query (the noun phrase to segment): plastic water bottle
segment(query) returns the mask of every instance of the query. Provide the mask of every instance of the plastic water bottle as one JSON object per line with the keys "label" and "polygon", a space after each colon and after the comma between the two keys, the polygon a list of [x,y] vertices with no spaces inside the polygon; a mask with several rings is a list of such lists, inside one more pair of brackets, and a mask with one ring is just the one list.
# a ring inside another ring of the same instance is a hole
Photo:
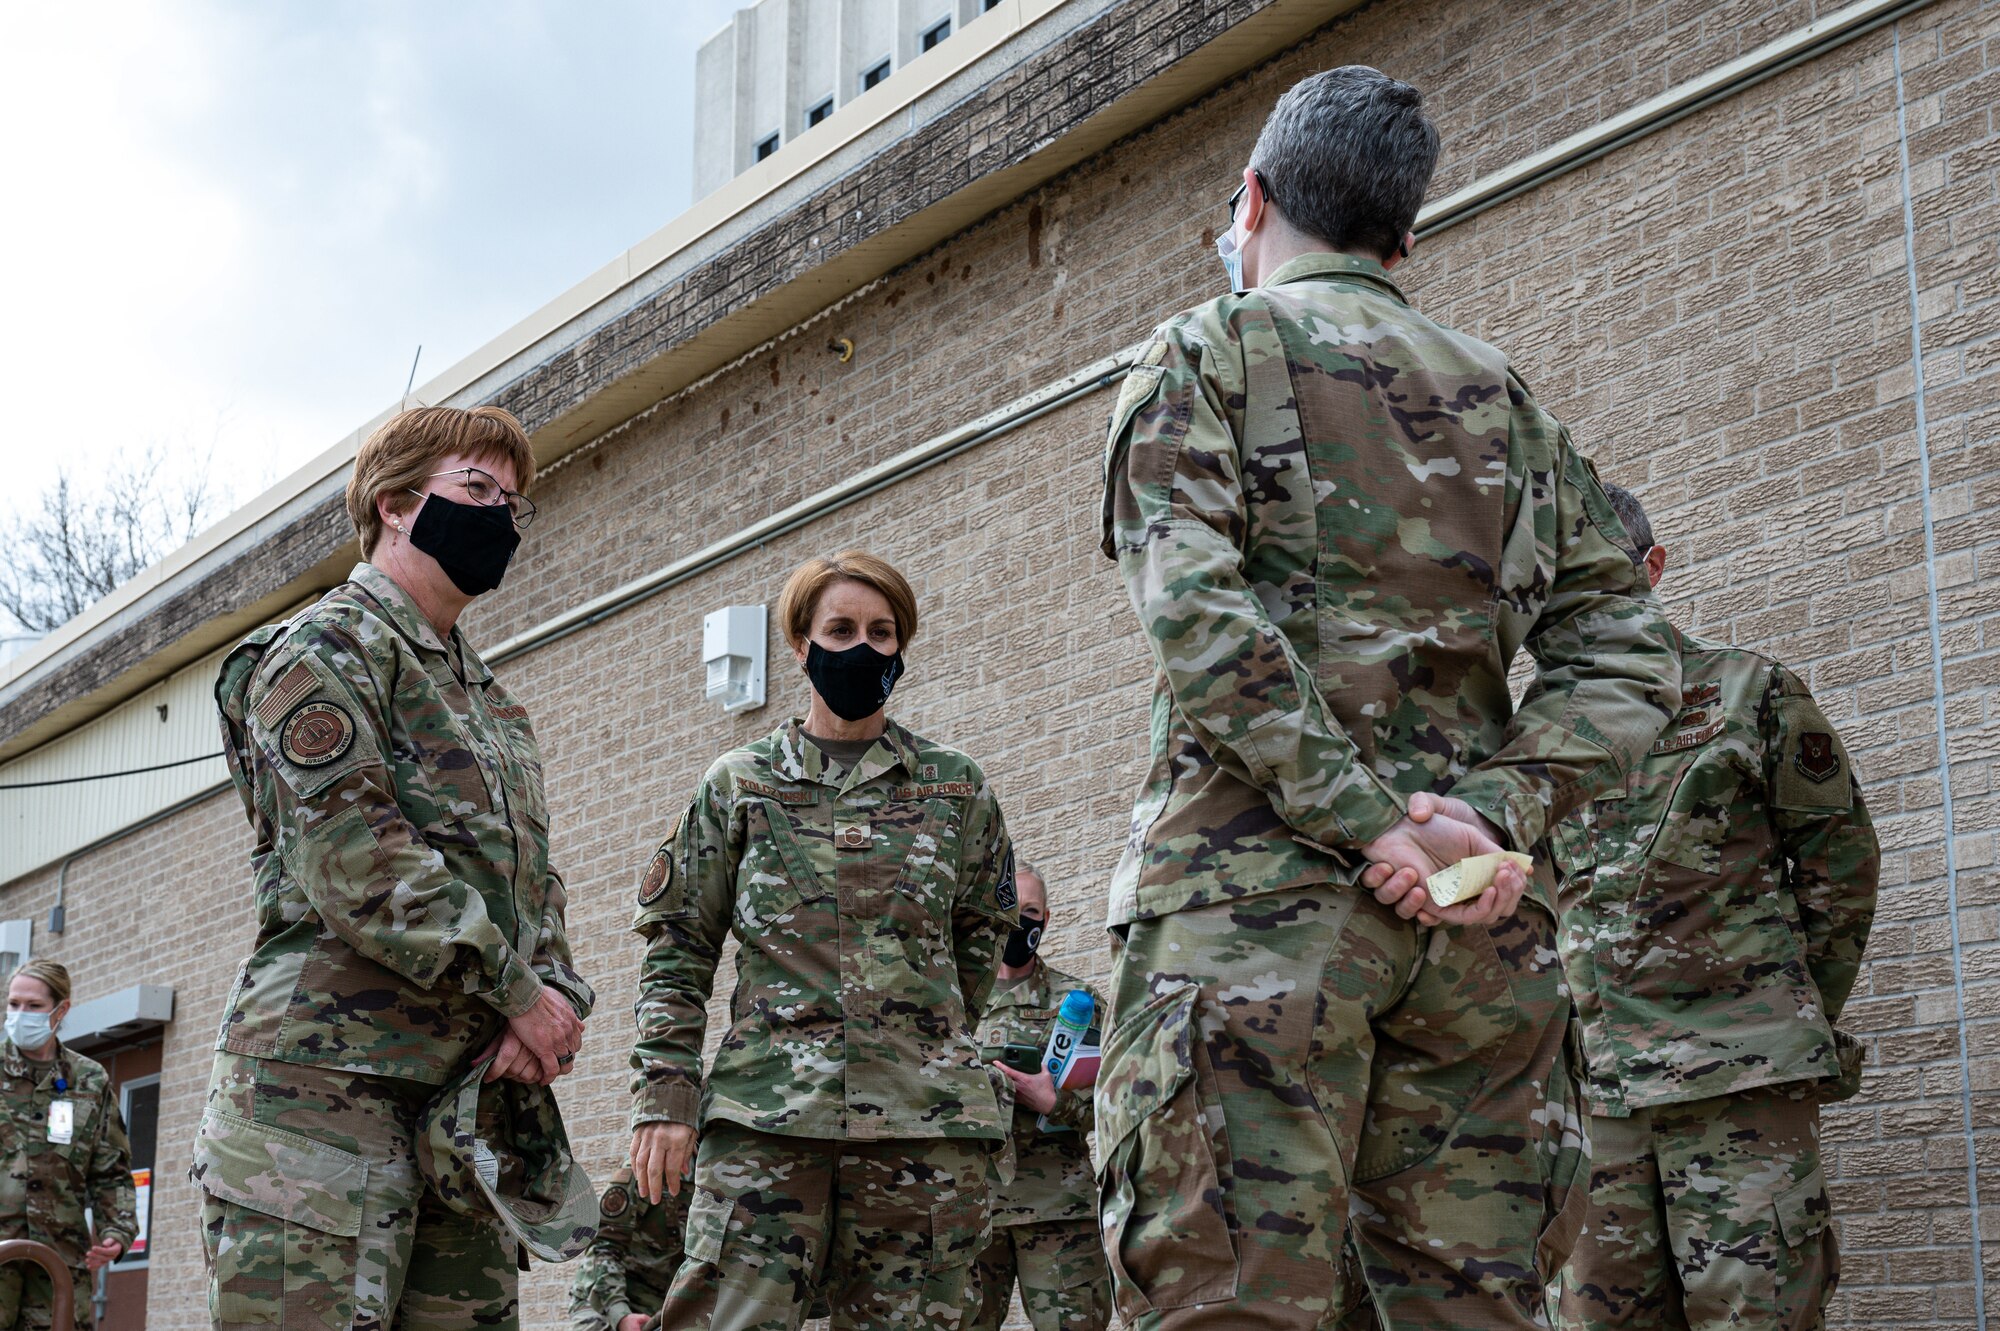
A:
{"label": "plastic water bottle", "polygon": [[[1073,989],[1061,1000],[1043,1056],[1043,1065],[1059,1087],[1066,1072],[1089,1029],[1094,1015],[1094,1003],[1089,993],[1082,989]],[[1047,1115],[1038,1117],[1037,1126],[1044,1131],[1068,1131],[1063,1125],[1052,1125]]]}

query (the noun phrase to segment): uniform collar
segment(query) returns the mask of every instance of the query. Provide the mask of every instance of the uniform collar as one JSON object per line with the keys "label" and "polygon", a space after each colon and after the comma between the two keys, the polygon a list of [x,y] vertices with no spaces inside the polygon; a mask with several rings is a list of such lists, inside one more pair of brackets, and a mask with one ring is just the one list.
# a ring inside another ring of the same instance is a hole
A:
{"label": "uniform collar", "polygon": [[424,651],[449,657],[455,652],[458,659],[458,674],[469,684],[490,682],[491,671],[465,641],[455,625],[451,633],[451,647],[447,646],[411,596],[384,572],[367,562],[360,562],[351,570],[348,581],[360,587],[377,603],[390,623],[404,636]]}
{"label": "uniform collar", "polygon": [[47,1073],[58,1073],[73,1087],[75,1083],[74,1070],[71,1065],[70,1052],[58,1036],[56,1057],[48,1062],[32,1060],[9,1039],[4,1039],[4,1051],[0,1053],[0,1066],[10,1076],[31,1078],[38,1083]]}
{"label": "uniform collar", "polygon": [[1049,965],[1039,960],[1030,974],[1017,980],[1004,983],[1004,987],[996,987],[989,1001],[989,1011],[1004,1008],[1038,1008],[1050,1006]]}
{"label": "uniform collar", "polygon": [[[802,718],[793,717],[772,734],[777,754],[774,770],[788,780],[830,784],[829,769],[835,764],[804,732]],[[843,793],[900,767],[913,778],[918,769],[914,737],[891,719],[884,733],[842,779],[839,788]]]}
{"label": "uniform collar", "polygon": [[1347,280],[1377,287],[1405,305],[1410,302],[1379,261],[1354,254],[1330,252],[1317,252],[1299,256],[1285,263],[1260,285],[1275,286],[1292,282],[1318,280]]}

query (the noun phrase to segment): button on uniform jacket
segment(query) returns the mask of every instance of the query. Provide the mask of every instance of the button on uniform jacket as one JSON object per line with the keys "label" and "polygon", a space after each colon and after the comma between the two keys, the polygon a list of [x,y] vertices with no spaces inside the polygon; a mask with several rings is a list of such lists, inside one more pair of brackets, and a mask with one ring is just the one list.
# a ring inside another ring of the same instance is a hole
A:
{"label": "button on uniform jacket", "polygon": [[[1377,262],[1321,253],[1287,262],[1260,289],[1215,300],[1165,323],[1123,385],[1107,443],[1102,549],[1117,562],[1158,668],[1151,718],[1151,760],[1112,887],[1112,925],[1262,892],[1360,878],[1358,847],[1389,829],[1417,790],[1460,797],[1493,821],[1517,850],[1532,847],[1559,816],[1628,770],[1677,707],[1679,663],[1657,603],[1621,543],[1627,538],[1589,466],[1495,348],[1434,323],[1410,308]],[[1508,668],[1524,647],[1541,669],[1518,710],[1509,698]]]}
{"label": "button on uniform jacket", "polygon": [[[637,1011],[633,1122],[725,1119],[766,1133],[822,1138],[889,1139],[1005,1136],[991,1073],[981,1060],[973,1026],[991,988],[997,948],[1016,920],[1012,854],[998,805],[973,761],[895,725],[845,772],[814,745],[796,720],[716,761],[644,870],[633,928],[647,940]],[[707,1003],[724,940],[732,934],[740,944],[730,1017],[702,1098],[701,1062]]]}
{"label": "button on uniform jacket", "polygon": [[[97,1239],[115,1238],[128,1247],[138,1230],[127,1132],[105,1069],[92,1059],[59,1045],[56,1058],[47,1063],[29,1059],[10,1040],[0,1044],[0,1148],[7,1164],[0,1180],[0,1239],[29,1239],[50,1245],[73,1272],[80,1325],[87,1327],[91,1285],[83,1257],[93,1241],[84,1213],[89,1206],[95,1218]],[[0,1270],[0,1325],[15,1325],[24,1263]],[[59,1099],[71,1103],[72,1126],[68,1142],[49,1140],[49,1106]]]}
{"label": "button on uniform jacket", "polygon": [[1562,871],[1562,953],[1583,1032],[1588,1094],[1596,1113],[1622,1116],[1643,1107],[1706,1098],[1776,1083],[1825,1080],[1828,1099],[1852,1093],[1859,1079],[1859,1045],[1832,1030],[1855,982],[1875,907],[1880,858],[1876,837],[1843,744],[1800,680],[1781,665],[1753,651],[1683,636],[1683,708],[1626,780],[1599,795],[1561,824],[1554,845]]}
{"label": "button on uniform jacket", "polygon": [[442,1085],[469,1062],[511,1017],[527,1012],[546,983],[588,1016],[594,994],[573,969],[564,923],[565,887],[548,863],[548,820],[540,756],[527,715],[454,629],[447,644],[394,581],[365,562],[339,587],[285,625],[261,628],[225,659],[216,688],[228,762],[252,829],[257,939],[227,1000],[219,1050]]}
{"label": "button on uniform jacket", "polygon": [[[1077,1090],[1059,1090],[1056,1107],[1048,1116],[1055,1131],[1039,1128],[1037,1112],[1015,1104],[1011,1112],[1015,1162],[1012,1180],[997,1190],[992,1201],[992,1224],[1001,1226],[1096,1217],[1097,1194],[1087,1136],[1094,1126],[1093,1097],[1090,1087]],[[995,989],[979,1032],[984,1055],[996,1059],[1008,1043],[1029,1044],[1045,1050],[1058,1008],[1067,993],[1080,988],[1091,994],[1094,1006],[1093,1025],[1107,1027],[1109,1015],[1098,989],[1042,962],[1028,975]]]}

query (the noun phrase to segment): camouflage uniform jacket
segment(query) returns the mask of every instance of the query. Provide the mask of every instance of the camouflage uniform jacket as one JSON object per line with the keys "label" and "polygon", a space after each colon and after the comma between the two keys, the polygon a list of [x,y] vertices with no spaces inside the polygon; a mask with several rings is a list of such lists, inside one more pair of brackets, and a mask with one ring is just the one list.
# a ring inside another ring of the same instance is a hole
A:
{"label": "camouflage uniform jacket", "polygon": [[[633,1122],[730,1120],[765,1133],[833,1139],[1003,1138],[992,1074],[980,1059],[973,1025],[990,989],[999,944],[1016,919],[1011,848],[996,800],[973,761],[894,725],[846,772],[828,759],[795,721],[715,762],[651,859],[641,882],[634,930],[647,939],[637,1011]],[[740,942],[731,1015],[703,1095],[699,1090],[707,1000],[726,935]]]}
{"label": "camouflage uniform jacket", "polygon": [[[0,1238],[34,1240],[50,1245],[78,1277],[77,1306],[86,1306],[90,1289],[82,1259],[93,1241],[84,1214],[88,1206],[96,1222],[96,1239],[115,1238],[128,1247],[137,1233],[136,1202],[126,1130],[106,1070],[94,1060],[60,1045],[55,1059],[45,1063],[27,1058],[11,1041],[0,1042],[0,1125],[8,1167],[0,1184]],[[58,1099],[72,1104],[72,1131],[67,1144],[49,1140],[49,1108]]]}
{"label": "camouflage uniform jacket", "polygon": [[1798,678],[1777,663],[1752,651],[1685,637],[1682,710],[1626,780],[1570,815],[1553,840],[1563,874],[1561,951],[1582,1026],[1592,1110],[1621,1117],[1641,1107],[1707,1098],[1769,1084],[1838,1077],[1843,1060],[1858,1078],[1858,1045],[1847,1061],[1837,1057],[1833,1027],[1855,982],[1876,902],[1880,850],[1842,742]]}
{"label": "camouflage uniform jacket", "polygon": [[527,716],[454,629],[447,646],[411,599],[381,571],[360,563],[347,581],[287,623],[254,632],[224,660],[216,690],[230,770],[253,829],[257,937],[227,1001],[218,1050],[441,1085],[470,1061],[510,1017],[528,1011],[546,983],[587,1016],[594,994],[573,969],[563,921],[567,894],[548,862],[549,821],[538,749]]}
{"label": "camouflage uniform jacket", "polygon": [[619,1169],[600,1197],[600,1221],[597,1236],[580,1262],[571,1287],[571,1322],[578,1331],[591,1331],[598,1326],[615,1329],[622,1318],[632,1314],[650,1315],[659,1312],[683,1257],[683,1233],[691,1187],[684,1187],[678,1197],[667,1193],[658,1204],[648,1202],[632,1184],[630,1168]]}
{"label": "camouflage uniform jacket", "polygon": [[[1056,1106],[1047,1117],[1068,1130],[1043,1131],[1035,1111],[1015,1105],[1012,1124],[1015,1163],[1012,1181],[996,1190],[992,1202],[992,1225],[1001,1226],[1096,1217],[1097,1194],[1087,1135],[1095,1125],[1091,1090],[1058,1090]],[[1086,989],[1095,1004],[1095,1025],[1104,1026],[1108,1014],[1097,988],[1040,962],[1030,974],[995,989],[979,1034],[985,1057],[998,1059],[1005,1044],[1020,1043],[1045,1048],[1059,1004],[1072,989]]]}
{"label": "camouflage uniform jacket", "polygon": [[[1620,542],[1625,536],[1589,465],[1493,348],[1419,316],[1374,261],[1321,253],[1289,261],[1262,288],[1212,301],[1163,324],[1122,387],[1107,443],[1102,549],[1117,561],[1159,669],[1151,715],[1151,761],[1112,888],[1112,925],[1253,894],[1359,878],[1358,847],[1390,828],[1416,790],[1456,795],[1490,818],[1517,849],[1533,846],[1557,817],[1624,773],[1676,708],[1679,669],[1659,607]],[[1506,685],[1510,662],[1525,645],[1542,669],[1517,712]]]}

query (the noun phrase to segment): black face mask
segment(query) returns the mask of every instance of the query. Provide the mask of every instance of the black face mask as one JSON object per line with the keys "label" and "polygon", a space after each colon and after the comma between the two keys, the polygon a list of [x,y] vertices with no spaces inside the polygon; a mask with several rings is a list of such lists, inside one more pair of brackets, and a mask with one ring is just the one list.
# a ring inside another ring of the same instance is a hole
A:
{"label": "black face mask", "polygon": [[408,533],[412,546],[435,559],[457,589],[469,597],[498,588],[521,537],[506,506],[463,504],[429,493]]}
{"label": "black face mask", "polygon": [[810,641],[805,668],[816,692],[834,714],[849,722],[859,721],[882,709],[906,667],[901,654],[884,655],[865,642],[839,652],[830,651]]}
{"label": "black face mask", "polygon": [[1045,925],[1045,920],[1023,915],[1020,924],[1010,932],[1005,942],[1002,958],[1004,964],[1017,968],[1027,965],[1036,955]]}

